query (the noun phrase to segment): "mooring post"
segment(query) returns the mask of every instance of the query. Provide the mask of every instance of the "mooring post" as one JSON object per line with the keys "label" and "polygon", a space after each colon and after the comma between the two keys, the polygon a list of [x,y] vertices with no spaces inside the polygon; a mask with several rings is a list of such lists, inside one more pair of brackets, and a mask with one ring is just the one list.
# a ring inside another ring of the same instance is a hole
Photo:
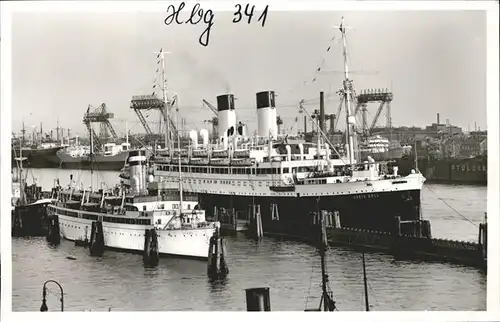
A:
{"label": "mooring post", "polygon": [[479,226],[479,238],[478,242],[480,247],[481,255],[483,259],[483,260],[487,259],[487,223],[481,223]]}
{"label": "mooring post", "polygon": [[269,287],[263,287],[259,288],[254,288],[246,289],[246,297],[247,311],[271,311],[270,294]]}
{"label": "mooring post", "polygon": [[158,237],[157,232],[154,228],[145,230],[145,235],[143,253],[143,260],[145,264],[152,265],[157,265],[159,262],[159,256]]}
{"label": "mooring post", "polygon": [[104,235],[102,223],[101,221],[93,221],[92,224],[90,243],[89,247],[90,255],[93,256],[102,256],[104,252]]}
{"label": "mooring post", "polygon": [[423,220],[422,225],[422,237],[429,238],[429,239],[432,238],[431,229],[431,224],[429,220]]}
{"label": "mooring post", "polygon": [[19,208],[14,210],[14,216],[12,220],[13,222],[12,232],[12,236],[17,237],[18,237],[22,236],[23,232],[23,225],[22,221],[21,208],[20,210]]}
{"label": "mooring post", "polygon": [[48,242],[54,245],[56,245],[60,244],[60,240],[61,238],[60,234],[59,219],[57,215],[50,215],[48,218],[48,227],[47,236],[46,238]]}
{"label": "mooring post", "polygon": [[219,233],[219,229],[217,228],[213,236],[210,238],[208,258],[207,273],[209,277],[214,279],[226,277],[229,272],[225,257],[226,251],[223,237],[221,237]]}

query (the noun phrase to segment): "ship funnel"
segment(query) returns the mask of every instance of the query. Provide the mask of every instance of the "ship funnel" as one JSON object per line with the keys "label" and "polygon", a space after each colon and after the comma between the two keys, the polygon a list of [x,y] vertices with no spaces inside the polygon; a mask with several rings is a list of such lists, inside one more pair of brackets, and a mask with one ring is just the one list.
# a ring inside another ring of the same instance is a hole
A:
{"label": "ship funnel", "polygon": [[257,111],[258,121],[258,136],[263,137],[269,137],[270,134],[273,138],[277,138],[277,116],[275,104],[275,91],[264,91],[256,94]]}
{"label": "ship funnel", "polygon": [[199,133],[202,139],[202,144],[204,148],[208,148],[209,138],[208,130],[204,129],[201,129]]}
{"label": "ship funnel", "polygon": [[189,133],[189,138],[191,139],[192,143],[193,149],[197,149],[198,147],[198,134],[196,130],[191,130]]}
{"label": "ship funnel", "polygon": [[236,125],[236,118],[234,98],[234,94],[226,94],[217,96],[218,121],[218,133],[222,136],[224,132],[227,132],[231,128],[235,129]]}
{"label": "ship funnel", "polygon": [[146,173],[146,154],[144,150],[135,150],[129,152],[128,160],[129,168],[130,184],[133,194],[138,195],[143,195],[147,194]]}

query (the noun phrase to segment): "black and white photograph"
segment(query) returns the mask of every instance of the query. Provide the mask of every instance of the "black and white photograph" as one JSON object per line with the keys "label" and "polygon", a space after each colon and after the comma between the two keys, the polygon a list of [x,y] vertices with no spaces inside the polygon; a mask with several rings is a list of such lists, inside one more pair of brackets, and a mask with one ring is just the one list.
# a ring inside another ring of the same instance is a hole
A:
{"label": "black and white photograph", "polygon": [[50,319],[41,312],[81,312],[77,319],[87,319],[84,312],[219,311],[336,312],[337,316],[370,319],[368,312],[387,312],[387,316],[371,315],[386,321],[393,312],[414,312],[413,319],[478,320],[499,319],[499,208],[498,1],[446,2],[390,1],[302,2],[162,1],[16,2],[2,4],[1,182],[2,262],[2,318],[30,320]]}

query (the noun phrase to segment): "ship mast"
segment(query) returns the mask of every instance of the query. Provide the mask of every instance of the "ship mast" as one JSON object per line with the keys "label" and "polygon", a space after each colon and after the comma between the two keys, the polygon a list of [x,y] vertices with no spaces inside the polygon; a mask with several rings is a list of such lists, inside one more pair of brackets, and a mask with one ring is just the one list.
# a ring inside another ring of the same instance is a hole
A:
{"label": "ship mast", "polygon": [[167,94],[167,81],[165,75],[165,63],[164,56],[165,52],[161,48],[159,53],[157,57],[160,59],[161,65],[161,70],[162,92],[164,104],[164,121],[166,129],[164,138],[165,142],[165,148],[169,150],[170,157],[172,156],[171,152],[172,148],[170,137],[170,123],[169,121],[170,117],[169,113],[170,107],[170,103]]}
{"label": "ship mast", "polygon": [[368,291],[367,278],[366,273],[365,254],[364,249],[362,255],[363,272],[364,284],[365,306],[365,310],[368,311],[369,311],[369,306]]}
{"label": "ship mast", "polygon": [[[169,154],[172,156],[172,151],[173,145],[170,139],[170,118],[169,114],[170,102],[167,95],[167,84],[165,74],[165,69],[164,56],[165,52],[161,49],[157,57],[160,59],[161,65],[162,89],[163,99],[165,111],[165,123],[166,127],[165,136],[165,148],[168,145]],[[179,193],[180,199],[179,208],[179,214],[182,214],[183,204],[182,174],[181,171],[181,159],[180,140],[180,136],[178,132],[177,137],[178,151],[178,155]],[[177,129],[179,124],[179,118],[178,107],[177,109],[176,123]],[[177,104],[177,99],[175,99],[175,104]]]}
{"label": "ship mast", "polygon": [[[179,206],[180,209],[179,214],[182,214],[183,200],[182,176],[181,167],[181,155],[180,136],[178,132],[177,134],[178,154],[178,158],[179,178],[179,195],[180,199]],[[176,123],[177,129],[179,124],[179,119],[178,106],[177,108],[177,112]],[[177,103],[178,102],[176,98],[176,105]]]}
{"label": "ship mast", "polygon": [[341,23],[339,27],[342,35],[343,52],[344,62],[344,76],[343,87],[342,94],[343,92],[346,114],[346,141],[348,148],[349,163],[354,169],[354,138],[353,140],[354,132],[354,116],[351,115],[350,101],[351,95],[351,82],[349,79],[349,74],[348,63],[347,50],[346,29],[344,26],[344,18],[342,17]]}
{"label": "ship mast", "polygon": [[[93,192],[93,172],[94,168],[93,155],[93,140],[92,125],[91,123],[89,127],[90,143],[90,166],[91,176],[90,181],[91,185],[90,188],[90,192]],[[90,107],[89,105],[87,112],[87,117],[89,116],[90,112]]]}
{"label": "ship mast", "polygon": [[24,142],[25,127],[23,121],[23,127],[22,131],[23,135],[23,138],[20,144],[20,156],[18,164],[18,176],[20,184],[20,195],[22,204],[26,204],[27,202],[24,187],[25,189],[23,174],[23,163],[22,165],[23,159],[22,150]]}

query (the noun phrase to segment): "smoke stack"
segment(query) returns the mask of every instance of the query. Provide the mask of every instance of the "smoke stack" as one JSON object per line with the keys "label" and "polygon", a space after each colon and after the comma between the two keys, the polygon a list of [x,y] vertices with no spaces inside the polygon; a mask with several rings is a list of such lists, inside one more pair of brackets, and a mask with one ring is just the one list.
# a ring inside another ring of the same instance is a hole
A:
{"label": "smoke stack", "polygon": [[441,114],[437,113],[437,125],[440,125],[440,115]]}
{"label": "smoke stack", "polygon": [[218,121],[218,135],[223,137],[223,133],[227,132],[228,129],[233,128],[233,132],[235,131],[236,121],[235,107],[234,98],[234,94],[226,94],[217,96]]}
{"label": "smoke stack", "polygon": [[145,151],[141,150],[129,151],[128,161],[129,167],[130,183],[131,189],[133,194],[138,195],[144,195],[147,193],[146,174],[145,168],[146,164],[146,158]]}
{"label": "smoke stack", "polygon": [[320,130],[324,132],[325,130],[325,120],[324,101],[324,93],[322,90],[320,93],[320,111],[319,126]]}
{"label": "smoke stack", "polygon": [[273,138],[277,138],[277,117],[275,105],[275,95],[274,91],[264,91],[256,94],[256,99],[258,122],[258,136],[263,137],[269,137],[270,133]]}
{"label": "smoke stack", "polygon": [[336,116],[335,114],[331,114],[330,117],[330,132],[333,133],[335,132],[335,124]]}
{"label": "smoke stack", "polygon": [[307,116],[304,116],[304,134],[308,133],[307,132]]}

